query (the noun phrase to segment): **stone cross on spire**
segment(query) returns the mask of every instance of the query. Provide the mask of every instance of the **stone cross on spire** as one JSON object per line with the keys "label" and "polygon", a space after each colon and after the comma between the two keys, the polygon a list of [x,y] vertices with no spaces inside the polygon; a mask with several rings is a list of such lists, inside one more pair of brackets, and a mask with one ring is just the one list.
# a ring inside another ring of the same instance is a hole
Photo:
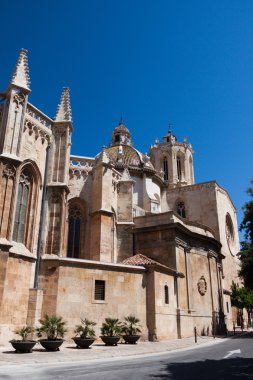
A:
{"label": "stone cross on spire", "polygon": [[21,49],[18,60],[15,67],[14,71],[12,75],[11,84],[18,86],[27,90],[30,91],[30,84],[29,69],[27,55],[27,50],[23,49]]}
{"label": "stone cross on spire", "polygon": [[68,121],[72,122],[72,114],[70,102],[69,88],[64,86],[60,102],[58,106],[56,115],[55,120],[57,122]]}

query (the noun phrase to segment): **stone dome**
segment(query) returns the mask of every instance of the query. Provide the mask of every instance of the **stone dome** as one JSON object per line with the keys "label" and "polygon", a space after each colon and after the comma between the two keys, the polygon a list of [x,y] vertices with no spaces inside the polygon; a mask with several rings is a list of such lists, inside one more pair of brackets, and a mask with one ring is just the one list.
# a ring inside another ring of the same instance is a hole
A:
{"label": "stone dome", "polygon": [[118,169],[122,169],[126,168],[138,170],[143,169],[154,171],[154,168],[150,161],[150,158],[146,155],[144,155],[132,146],[131,138],[131,134],[127,127],[123,124],[122,119],[119,124],[115,128],[112,133],[110,144],[109,148],[103,147],[103,151],[96,156],[96,160],[100,162],[103,158],[108,161]]}

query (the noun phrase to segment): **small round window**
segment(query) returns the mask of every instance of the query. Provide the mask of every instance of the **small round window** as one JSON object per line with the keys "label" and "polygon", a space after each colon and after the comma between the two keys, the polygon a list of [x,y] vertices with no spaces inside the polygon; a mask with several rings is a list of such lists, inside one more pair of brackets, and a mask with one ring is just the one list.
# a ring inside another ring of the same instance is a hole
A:
{"label": "small round window", "polygon": [[226,237],[228,246],[231,254],[234,255],[234,244],[235,242],[234,229],[233,225],[232,220],[229,214],[227,214],[226,217]]}

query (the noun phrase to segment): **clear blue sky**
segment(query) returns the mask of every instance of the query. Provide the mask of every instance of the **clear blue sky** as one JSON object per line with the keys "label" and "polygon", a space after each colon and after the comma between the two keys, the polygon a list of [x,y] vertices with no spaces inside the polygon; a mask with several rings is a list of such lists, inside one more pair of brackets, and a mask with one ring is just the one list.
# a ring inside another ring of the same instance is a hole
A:
{"label": "clear blue sky", "polygon": [[196,183],[215,179],[228,190],[238,210],[239,223],[242,217],[241,207],[248,199],[245,192],[253,173],[253,0],[82,0],[20,1],[2,2],[0,14],[1,29],[0,90],[5,90],[21,47],[28,49],[32,92],[28,100],[50,116],[54,116],[63,86],[70,86],[74,126],[72,154],[93,156],[101,150],[101,146],[109,143],[111,132],[118,122],[122,112],[124,122],[130,130],[136,148],[146,153],[157,136],[160,140],[167,131],[169,120],[173,125],[173,131],[180,140],[186,135],[195,150],[195,169]]}

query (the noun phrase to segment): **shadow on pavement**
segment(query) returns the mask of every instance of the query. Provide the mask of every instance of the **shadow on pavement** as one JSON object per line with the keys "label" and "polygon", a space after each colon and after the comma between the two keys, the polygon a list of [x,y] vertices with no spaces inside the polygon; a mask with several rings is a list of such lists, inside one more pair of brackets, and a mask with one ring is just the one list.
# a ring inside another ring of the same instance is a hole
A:
{"label": "shadow on pavement", "polygon": [[239,380],[248,379],[253,379],[253,362],[252,358],[232,358],[234,359],[211,360],[199,361],[195,362],[179,363],[172,363],[164,367],[161,374],[151,376],[152,379],[156,379],[193,380],[203,379],[206,380],[228,380],[235,379]]}
{"label": "shadow on pavement", "polygon": [[231,336],[235,339],[246,339],[250,338],[253,339],[253,334],[252,330],[251,332],[244,331],[246,332],[244,332],[240,334],[236,334]]}

